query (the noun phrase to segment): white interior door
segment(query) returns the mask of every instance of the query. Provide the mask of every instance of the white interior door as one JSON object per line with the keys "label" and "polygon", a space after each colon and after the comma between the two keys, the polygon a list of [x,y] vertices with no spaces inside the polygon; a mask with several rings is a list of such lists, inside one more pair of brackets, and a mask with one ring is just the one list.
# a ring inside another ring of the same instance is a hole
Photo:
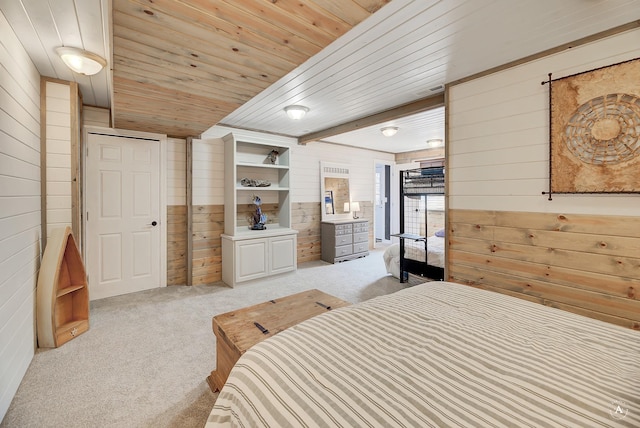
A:
{"label": "white interior door", "polygon": [[87,137],[86,198],[86,230],[87,236],[86,256],[91,300],[153,288],[161,286],[162,247],[161,232],[160,145],[158,140],[139,139],[119,136],[89,133]]}

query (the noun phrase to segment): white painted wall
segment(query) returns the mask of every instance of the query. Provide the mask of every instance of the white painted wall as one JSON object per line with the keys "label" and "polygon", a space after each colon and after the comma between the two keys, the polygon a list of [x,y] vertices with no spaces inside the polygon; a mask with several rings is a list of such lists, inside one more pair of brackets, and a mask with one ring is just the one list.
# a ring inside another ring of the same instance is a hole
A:
{"label": "white painted wall", "polygon": [[224,205],[224,150],[223,141],[219,138],[208,138],[206,139],[194,139],[192,142],[193,146],[192,151],[193,164],[192,175],[192,191],[193,205]]}
{"label": "white painted wall", "polygon": [[616,215],[638,215],[640,211],[640,195],[554,195],[552,202],[540,192],[548,190],[549,132],[548,85],[540,85],[550,72],[557,78],[640,57],[640,30],[633,30],[468,82],[451,87],[449,95],[449,191],[449,207],[453,209],[466,209]]}
{"label": "white painted wall", "polygon": [[64,227],[72,225],[71,198],[71,116],[70,85],[47,81],[45,90],[46,116],[46,181],[47,238],[53,229]]}
{"label": "white painted wall", "polygon": [[182,139],[168,138],[167,145],[167,205],[186,205],[186,141]]}
{"label": "white painted wall", "polygon": [[294,162],[292,167],[294,180],[292,195],[293,202],[321,202],[320,189],[320,161],[350,165],[350,196],[352,201],[375,203],[375,160],[394,162],[394,155],[387,153],[319,142],[303,145],[297,145],[293,147]]}
{"label": "white painted wall", "polygon": [[350,188],[352,200],[374,202],[375,192],[375,160],[384,160],[393,163],[394,155],[386,153],[325,143],[312,143],[305,145],[298,145],[296,140],[292,138],[217,126],[208,130],[201,140],[194,140],[193,155],[194,160],[193,173],[193,191],[194,205],[207,204],[223,204],[223,179],[224,175],[223,144],[219,138],[231,132],[239,139],[252,139],[271,143],[275,146],[289,147],[291,151],[291,199],[293,203],[306,202],[320,202],[320,161],[338,163],[350,165]]}
{"label": "white painted wall", "polygon": [[0,11],[0,420],[4,417],[14,395],[33,357],[35,348],[35,292],[39,265],[41,216],[40,167],[40,75],[22,47],[2,13]]}

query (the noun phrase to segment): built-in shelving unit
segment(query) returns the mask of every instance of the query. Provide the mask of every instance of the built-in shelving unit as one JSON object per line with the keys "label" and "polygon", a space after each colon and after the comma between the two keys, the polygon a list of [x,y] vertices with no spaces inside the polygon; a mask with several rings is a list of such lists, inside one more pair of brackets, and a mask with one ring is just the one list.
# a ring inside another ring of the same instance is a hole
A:
{"label": "built-in shelving unit", "polygon": [[58,347],[85,332],[89,329],[89,300],[88,287],[84,265],[71,231],[70,227],[54,229],[48,240],[43,257],[38,278],[37,291],[37,321],[38,343],[39,347]]}
{"label": "built-in shelving unit", "polygon": [[[290,148],[257,141],[237,141],[232,133],[224,137],[225,178],[224,197],[225,207],[224,220],[224,233],[222,237],[222,280],[232,287],[237,283],[296,269],[297,231],[291,229],[290,173]],[[265,230],[252,230],[249,218],[256,208],[253,202],[254,195],[259,196],[262,201],[262,210],[268,216]],[[242,185],[242,179],[252,180],[270,184],[261,188]],[[275,159],[269,155],[274,151],[278,152]]]}

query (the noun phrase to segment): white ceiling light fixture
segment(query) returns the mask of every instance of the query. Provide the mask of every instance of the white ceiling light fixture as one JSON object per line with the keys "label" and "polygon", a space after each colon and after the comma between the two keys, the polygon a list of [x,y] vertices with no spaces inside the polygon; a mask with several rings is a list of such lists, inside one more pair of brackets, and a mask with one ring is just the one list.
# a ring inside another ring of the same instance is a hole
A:
{"label": "white ceiling light fixture", "polygon": [[443,140],[441,139],[429,139],[431,140],[427,140],[426,143],[428,148],[434,148],[443,146]]}
{"label": "white ceiling light fixture", "polygon": [[284,109],[290,119],[295,120],[299,120],[303,118],[309,110],[310,109],[306,107],[301,105],[289,105],[291,106],[286,106]]}
{"label": "white ceiling light fixture", "polygon": [[381,128],[381,131],[384,136],[389,137],[393,136],[397,133],[399,128],[397,127],[392,127],[388,126],[390,127],[385,127]]}
{"label": "white ceiling light fixture", "polygon": [[55,50],[65,64],[72,70],[77,73],[85,75],[94,75],[101,71],[107,64],[106,60],[96,54],[78,48],[68,47],[60,47]]}

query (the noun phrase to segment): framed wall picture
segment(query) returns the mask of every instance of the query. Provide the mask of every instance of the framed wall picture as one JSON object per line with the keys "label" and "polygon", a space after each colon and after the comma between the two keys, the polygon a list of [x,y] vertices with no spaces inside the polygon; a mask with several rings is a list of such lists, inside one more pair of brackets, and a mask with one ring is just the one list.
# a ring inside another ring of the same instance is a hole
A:
{"label": "framed wall picture", "polygon": [[562,78],[548,81],[550,88],[550,193],[640,193],[640,58]]}

